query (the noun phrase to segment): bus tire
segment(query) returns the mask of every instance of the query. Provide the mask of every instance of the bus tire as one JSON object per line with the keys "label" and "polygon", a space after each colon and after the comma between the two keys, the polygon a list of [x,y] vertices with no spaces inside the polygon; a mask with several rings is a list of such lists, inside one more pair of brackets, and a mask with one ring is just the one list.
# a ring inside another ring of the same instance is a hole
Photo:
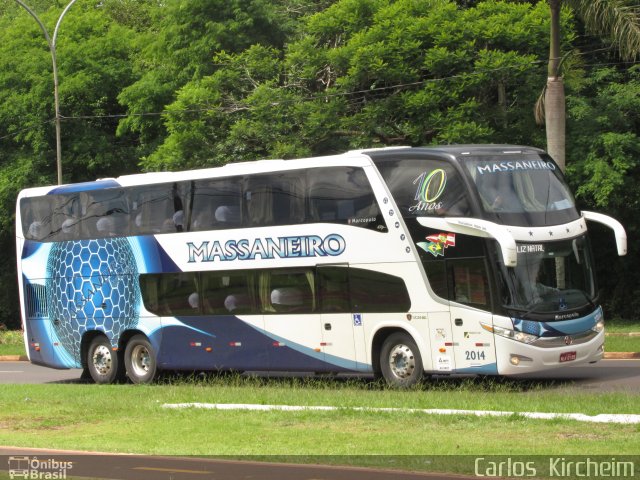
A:
{"label": "bus tire", "polygon": [[94,382],[98,384],[110,384],[116,382],[121,371],[118,353],[113,350],[107,336],[100,335],[93,338],[90,343],[87,352],[87,368],[90,375]]}
{"label": "bus tire", "polygon": [[389,386],[397,388],[408,388],[420,382],[424,375],[424,368],[419,350],[415,342],[411,336],[403,332],[396,332],[387,337],[383,343],[380,353],[380,366],[382,375]]}
{"label": "bus tire", "polygon": [[155,376],[157,368],[157,363],[154,351],[148,339],[143,335],[134,335],[128,342],[126,346],[124,359],[125,361],[126,374],[133,383],[138,384],[148,383],[152,381]]}

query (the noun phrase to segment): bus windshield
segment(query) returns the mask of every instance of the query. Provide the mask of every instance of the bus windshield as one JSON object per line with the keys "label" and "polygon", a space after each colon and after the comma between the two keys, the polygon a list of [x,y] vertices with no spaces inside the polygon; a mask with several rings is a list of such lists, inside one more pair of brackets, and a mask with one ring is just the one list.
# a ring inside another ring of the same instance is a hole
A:
{"label": "bus windshield", "polygon": [[544,315],[548,318],[549,314],[554,314],[556,318],[563,318],[568,313],[592,307],[595,300],[595,285],[593,263],[587,238],[583,236],[575,239],[544,243],[518,243],[517,266],[507,268],[500,262],[502,277],[502,305],[509,310],[516,311],[517,317],[525,317],[531,314]]}
{"label": "bus windshield", "polygon": [[477,189],[483,210],[489,219],[502,224],[536,226],[554,225],[569,222],[579,218],[573,197],[568,188],[557,165],[547,155],[531,154],[516,154],[509,155],[466,157],[464,163]]}

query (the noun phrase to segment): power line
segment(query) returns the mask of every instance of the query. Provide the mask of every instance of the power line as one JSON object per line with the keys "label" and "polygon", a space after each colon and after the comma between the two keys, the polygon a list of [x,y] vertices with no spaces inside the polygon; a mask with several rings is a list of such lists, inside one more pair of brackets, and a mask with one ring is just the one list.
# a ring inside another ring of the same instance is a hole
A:
{"label": "power line", "polygon": [[[295,99],[280,101],[276,101],[269,104],[271,106],[277,106],[289,103],[297,103],[309,101],[324,100],[330,98],[345,97],[349,97],[392,90],[401,90],[433,83],[443,82],[473,76],[478,76],[506,70],[513,70],[524,67],[539,65],[547,61],[532,61],[534,62],[524,63],[517,65],[512,65],[478,71],[473,71],[460,73],[446,77],[419,80],[417,81],[370,88],[346,92],[326,92]],[[251,110],[257,108],[244,105],[240,103],[234,106],[223,106],[207,107],[188,109],[179,109],[165,110],[158,112],[125,113],[121,114],[94,115],[60,116],[65,120],[111,118],[121,118],[151,116],[160,116],[174,114],[195,113],[217,111],[231,113],[237,111]],[[288,89],[285,85],[281,90]]]}
{"label": "power line", "polygon": [[[295,103],[320,100],[325,100],[330,98],[358,96],[359,95],[392,90],[400,90],[425,85],[431,83],[444,82],[476,75],[477,76],[507,70],[511,70],[529,66],[534,66],[545,64],[549,61],[545,59],[516,65],[512,65],[479,71],[466,72],[439,78],[425,79],[412,82],[377,87],[347,92],[327,92],[284,101],[271,102],[270,106],[277,106],[289,103]],[[152,112],[130,113],[103,115],[92,115],[61,117],[65,119],[121,118],[152,116],[161,116],[175,114],[214,112],[232,113],[238,111],[251,110],[257,108],[241,104],[234,106],[221,106],[185,109],[164,110],[159,112]],[[591,64],[585,64],[584,67],[612,66],[617,65],[637,65],[639,61],[614,62]],[[578,50],[574,55],[584,56],[611,50],[611,47],[603,47],[584,52]]]}
{"label": "power line", "polygon": [[[546,64],[548,60],[544,59],[496,68],[459,73],[445,77],[421,79],[416,81],[345,92],[326,92],[288,100],[274,101],[268,106],[278,106],[290,103],[310,102],[320,100],[326,100],[330,98],[351,97],[356,97],[360,95],[390,91],[398,91],[429,84],[450,81],[494,73],[507,70],[512,70],[538,66]],[[211,112],[232,113],[239,111],[248,111],[263,107],[250,106],[239,102],[234,105],[205,107],[185,109],[175,109],[152,112],[127,113],[94,115],[74,115],[68,116],[60,115],[61,120],[121,119],[139,117],[149,117],[154,116],[159,117],[174,114],[181,114]],[[623,62],[614,62],[585,64],[584,67],[596,67],[622,65],[638,65],[640,61],[627,61]],[[574,52],[575,55],[584,56],[609,50],[611,48],[600,48],[584,52]],[[33,126],[0,137],[0,140],[11,138],[33,129]],[[51,119],[41,123],[51,123],[55,119]],[[284,85],[281,90],[288,89]]]}

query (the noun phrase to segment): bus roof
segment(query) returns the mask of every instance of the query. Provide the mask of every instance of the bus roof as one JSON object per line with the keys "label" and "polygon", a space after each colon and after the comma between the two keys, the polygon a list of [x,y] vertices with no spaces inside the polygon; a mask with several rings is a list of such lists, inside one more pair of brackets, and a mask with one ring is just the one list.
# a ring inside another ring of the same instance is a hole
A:
{"label": "bus roof", "polygon": [[222,166],[174,172],[170,171],[141,173],[124,175],[116,178],[102,178],[92,182],[29,188],[22,191],[20,197],[79,191],[86,191],[103,188],[170,182],[196,179],[234,176],[273,171],[281,171],[318,166],[343,166],[347,163],[356,166],[364,166],[370,164],[370,159],[381,159],[394,155],[433,155],[451,159],[467,155],[471,156],[498,155],[510,153],[540,153],[544,151],[533,147],[501,144],[471,144],[467,145],[452,145],[417,147],[388,147],[354,150],[335,155],[286,160],[280,159],[269,160],[265,159],[252,161],[228,163]]}

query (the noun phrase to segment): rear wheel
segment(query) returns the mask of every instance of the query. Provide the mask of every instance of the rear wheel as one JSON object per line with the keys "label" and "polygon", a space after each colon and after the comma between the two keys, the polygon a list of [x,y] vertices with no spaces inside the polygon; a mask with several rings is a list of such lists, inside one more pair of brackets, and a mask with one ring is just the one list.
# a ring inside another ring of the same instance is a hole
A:
{"label": "rear wheel", "polygon": [[151,382],[155,376],[157,367],[156,358],[149,340],[144,335],[135,335],[128,341],[125,351],[125,360],[126,374],[132,382],[138,384]]}
{"label": "rear wheel", "polygon": [[87,351],[87,368],[90,375],[96,384],[109,384],[117,381],[120,373],[120,364],[117,352],[113,350],[109,341],[105,336],[101,335],[94,338],[91,342]]}
{"label": "rear wheel", "polygon": [[380,366],[382,375],[387,383],[392,387],[405,388],[412,386],[419,382],[424,377],[424,372],[422,360],[417,346],[411,336],[402,332],[397,332],[389,336],[384,342],[381,349],[380,358]]}

